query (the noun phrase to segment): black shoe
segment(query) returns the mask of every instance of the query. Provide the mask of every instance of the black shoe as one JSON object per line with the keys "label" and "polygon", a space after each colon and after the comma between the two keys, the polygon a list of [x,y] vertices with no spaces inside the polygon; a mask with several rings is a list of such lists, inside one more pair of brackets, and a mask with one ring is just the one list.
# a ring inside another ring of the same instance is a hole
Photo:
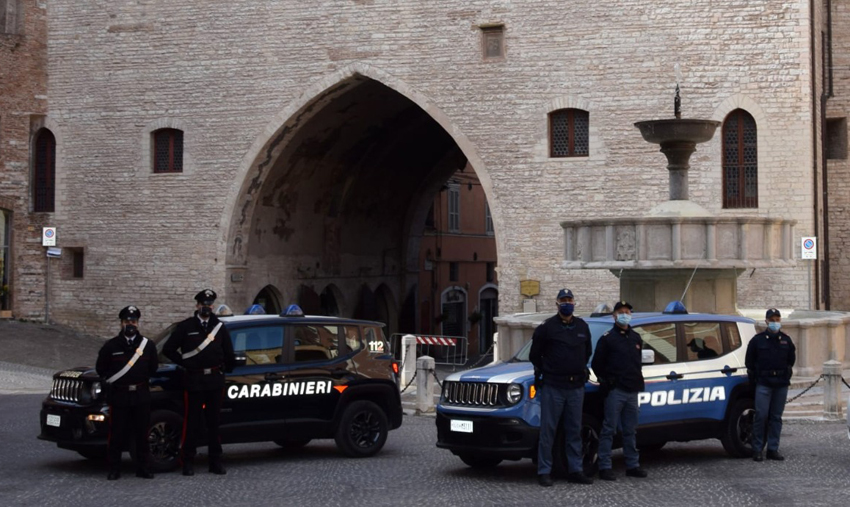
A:
{"label": "black shoe", "polygon": [[111,481],[116,480],[120,478],[120,471],[116,470],[113,470],[108,473],[107,479]]}
{"label": "black shoe", "polygon": [[140,469],[135,472],[135,476],[139,478],[149,479],[153,479],[154,475],[152,473],[145,469]]}
{"label": "black shoe", "polygon": [[753,461],[757,462],[761,462],[765,459],[764,458],[761,452],[756,451],[753,455]]}
{"label": "black shoe", "polygon": [[639,467],[628,469],[626,471],[626,476],[631,477],[642,478],[646,478],[648,474],[647,472]]}
{"label": "black shoe", "polygon": [[610,481],[616,481],[616,476],[612,469],[601,469],[603,470],[599,470],[599,477],[601,480]]}
{"label": "black shoe", "polygon": [[539,484],[544,487],[549,487],[553,486],[553,481],[550,474],[539,474],[538,477]]}
{"label": "black shoe", "polygon": [[768,450],[766,454],[766,458],[769,460],[780,461],[784,461],[785,459],[778,451],[774,451]]}
{"label": "black shoe", "polygon": [[182,469],[182,475],[187,476],[193,476],[194,474],[194,468],[192,463],[184,463]]}
{"label": "black shoe", "polygon": [[593,484],[593,479],[585,475],[581,472],[575,472],[567,475],[567,481],[571,483],[580,484]]}
{"label": "black shoe", "polygon": [[209,472],[218,475],[225,475],[226,471],[224,467],[219,463],[215,462],[215,463],[211,462],[209,465]]}

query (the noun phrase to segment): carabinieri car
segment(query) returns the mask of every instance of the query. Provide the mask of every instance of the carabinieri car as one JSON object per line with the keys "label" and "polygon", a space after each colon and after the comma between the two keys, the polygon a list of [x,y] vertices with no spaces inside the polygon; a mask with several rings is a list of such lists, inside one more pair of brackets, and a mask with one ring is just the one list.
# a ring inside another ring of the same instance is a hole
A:
{"label": "carabinieri car", "polygon": [[[304,316],[294,304],[288,313],[280,315],[252,315],[221,317],[232,338],[237,365],[232,373],[227,373],[221,417],[222,443],[273,441],[286,448],[299,448],[314,439],[334,438],[339,449],[346,455],[354,457],[372,456],[383,447],[389,430],[399,428],[402,422],[402,410],[397,378],[397,367],[390,354],[381,323],[319,316]],[[102,393],[103,383],[93,368],[81,367],[55,373],[51,392],[44,401],[40,415],[41,439],[54,442],[61,448],[73,450],[88,458],[105,458],[110,411]],[[151,382],[152,407],[149,433],[151,468],[155,471],[167,471],[176,467],[183,422],[183,394],[179,369],[160,353],[160,368]],[[175,323],[154,339],[160,352],[174,329]]]}
{"label": "carabinieri car", "polygon": [[[681,302],[674,302],[662,313],[634,313],[631,325],[643,339],[645,390],[639,394],[640,415],[637,433],[638,446],[642,451],[660,449],[667,441],[685,441],[718,438],[727,452],[734,457],[752,456],[750,442],[753,413],[753,391],[748,382],[744,361],[747,343],[756,332],[754,320],[742,317],[706,314],[688,314]],[[533,385],[533,366],[529,361],[530,341],[511,359],[505,362],[453,374],[445,380],[437,410],[438,447],[448,449],[470,467],[494,467],[503,460],[536,459],[541,407]],[[596,454],[603,411],[599,387],[593,373],[585,388],[582,432],[585,472],[592,475],[596,470]],[[590,327],[594,349],[599,337],[614,326],[612,316],[595,314],[585,319]],[[564,453],[563,434],[556,437],[554,464],[556,473],[564,473],[566,458]]]}

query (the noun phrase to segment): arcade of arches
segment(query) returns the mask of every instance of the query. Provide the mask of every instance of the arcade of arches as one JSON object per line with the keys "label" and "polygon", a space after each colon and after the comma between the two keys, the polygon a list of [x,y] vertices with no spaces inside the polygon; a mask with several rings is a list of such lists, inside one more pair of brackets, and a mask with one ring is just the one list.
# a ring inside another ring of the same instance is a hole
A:
{"label": "arcade of arches", "polygon": [[[492,317],[497,313],[496,246],[484,192],[465,156],[450,135],[422,108],[396,91],[372,79],[356,75],[327,90],[286,122],[269,142],[247,176],[235,206],[228,242],[228,299],[233,302],[262,304],[268,313],[277,312],[296,302],[308,313],[376,320],[387,323],[387,332],[449,334],[469,336],[470,355],[478,353],[480,330],[482,353],[492,342]],[[455,286],[454,301],[446,301],[445,288]]]}

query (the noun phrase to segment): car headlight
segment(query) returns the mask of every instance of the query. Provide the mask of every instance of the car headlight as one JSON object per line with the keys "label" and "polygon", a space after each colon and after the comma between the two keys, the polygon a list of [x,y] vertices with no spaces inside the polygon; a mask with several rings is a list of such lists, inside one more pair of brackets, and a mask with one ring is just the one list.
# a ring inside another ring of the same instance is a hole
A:
{"label": "car headlight", "polygon": [[514,383],[509,385],[506,394],[506,400],[508,404],[513,405],[517,403],[521,400],[522,396],[522,385]]}
{"label": "car headlight", "polygon": [[100,382],[93,382],[90,388],[90,392],[92,400],[93,399],[97,399],[100,394],[101,394],[102,390],[102,386]]}

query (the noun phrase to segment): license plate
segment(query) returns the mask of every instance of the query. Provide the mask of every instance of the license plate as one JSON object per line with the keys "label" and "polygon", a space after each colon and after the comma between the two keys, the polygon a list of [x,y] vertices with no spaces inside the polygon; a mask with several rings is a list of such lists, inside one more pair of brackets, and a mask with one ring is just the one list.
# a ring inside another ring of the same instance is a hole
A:
{"label": "license plate", "polygon": [[457,420],[451,420],[450,425],[450,430],[455,432],[472,433],[473,431],[473,421]]}
{"label": "license plate", "polygon": [[58,415],[53,415],[49,414],[47,415],[46,424],[49,426],[60,427],[61,419],[62,418]]}

